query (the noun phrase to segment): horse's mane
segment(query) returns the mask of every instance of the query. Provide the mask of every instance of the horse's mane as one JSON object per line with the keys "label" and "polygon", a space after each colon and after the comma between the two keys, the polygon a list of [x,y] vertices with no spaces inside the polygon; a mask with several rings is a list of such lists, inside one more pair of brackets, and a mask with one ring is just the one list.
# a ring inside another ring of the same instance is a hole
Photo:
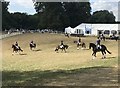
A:
{"label": "horse's mane", "polygon": [[95,43],[91,42],[91,43],[88,44],[94,44],[95,46]]}

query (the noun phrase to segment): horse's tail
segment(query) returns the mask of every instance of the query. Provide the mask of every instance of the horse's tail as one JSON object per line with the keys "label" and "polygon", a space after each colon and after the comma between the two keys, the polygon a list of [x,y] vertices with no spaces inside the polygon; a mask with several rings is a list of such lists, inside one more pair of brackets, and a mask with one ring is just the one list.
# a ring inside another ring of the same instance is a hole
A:
{"label": "horse's tail", "polygon": [[23,52],[22,48],[21,51],[22,52]]}
{"label": "horse's tail", "polygon": [[66,45],[66,49],[68,49],[68,47],[70,46]]}
{"label": "horse's tail", "polygon": [[36,49],[36,44],[34,44],[35,46]]}
{"label": "horse's tail", "polygon": [[105,46],[106,49],[105,49],[109,54],[113,54],[109,51],[108,50]]}
{"label": "horse's tail", "polygon": [[113,54],[111,52],[106,49],[106,50],[109,54]]}
{"label": "horse's tail", "polygon": [[105,49],[109,54],[113,54],[109,51],[108,51],[107,47],[104,45],[100,45],[105,48]]}
{"label": "horse's tail", "polygon": [[19,47],[19,49],[22,53],[24,51]]}

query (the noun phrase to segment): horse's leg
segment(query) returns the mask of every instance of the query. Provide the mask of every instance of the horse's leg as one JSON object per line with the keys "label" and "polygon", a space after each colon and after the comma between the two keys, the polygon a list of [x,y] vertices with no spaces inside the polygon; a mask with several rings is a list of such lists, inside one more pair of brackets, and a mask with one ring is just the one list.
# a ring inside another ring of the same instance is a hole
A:
{"label": "horse's leg", "polygon": [[64,50],[66,54],[66,49],[64,49]]}
{"label": "horse's leg", "polygon": [[86,48],[86,45],[84,43],[84,48]]}
{"label": "horse's leg", "polygon": [[106,58],[105,57],[105,55],[103,51],[101,51],[102,53],[102,59]]}
{"label": "horse's leg", "polygon": [[14,54],[14,48],[12,54],[13,56]]}
{"label": "horse's leg", "polygon": [[16,50],[16,54],[19,54],[19,50]]}
{"label": "horse's leg", "polygon": [[58,47],[57,54],[59,50],[59,49]]}
{"label": "horse's leg", "polygon": [[61,54],[63,50],[61,48]]}
{"label": "horse's leg", "polygon": [[85,49],[86,47],[86,46],[83,42],[82,47],[81,49]]}
{"label": "horse's leg", "polygon": [[79,50],[79,44],[77,44],[77,50]]}
{"label": "horse's leg", "polygon": [[92,54],[93,58],[94,60],[96,56],[96,52],[93,52]]}
{"label": "horse's leg", "polygon": [[104,58],[106,58],[106,51],[104,51]]}
{"label": "horse's leg", "polygon": [[30,47],[30,50],[32,50],[32,47]]}
{"label": "horse's leg", "polygon": [[105,42],[105,38],[104,36],[104,40]]}

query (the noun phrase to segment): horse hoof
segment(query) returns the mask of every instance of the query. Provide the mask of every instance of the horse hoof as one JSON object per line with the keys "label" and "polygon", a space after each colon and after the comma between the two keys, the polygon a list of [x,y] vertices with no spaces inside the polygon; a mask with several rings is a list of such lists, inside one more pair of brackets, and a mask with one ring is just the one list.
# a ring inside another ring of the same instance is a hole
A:
{"label": "horse hoof", "polygon": [[102,57],[102,59],[105,59],[105,57]]}

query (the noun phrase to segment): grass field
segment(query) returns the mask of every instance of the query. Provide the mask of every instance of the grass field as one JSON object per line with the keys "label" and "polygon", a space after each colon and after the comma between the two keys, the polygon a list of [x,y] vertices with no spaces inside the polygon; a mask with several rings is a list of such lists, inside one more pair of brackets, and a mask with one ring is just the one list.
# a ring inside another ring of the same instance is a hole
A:
{"label": "grass field", "polygon": [[[2,42],[2,52],[3,56],[2,61],[3,82],[3,86],[87,86],[117,86],[118,84],[118,42],[112,40],[102,41],[102,44],[105,44],[112,53],[111,55],[107,53],[107,58],[105,59],[101,59],[102,56],[101,53],[97,53],[97,58],[93,60],[91,54],[92,54],[92,50],[87,50],[89,49],[83,50],[77,50],[76,45],[76,44],[72,42],[79,39],[76,37],[72,37],[68,38],[61,34],[44,34],[35,33],[31,34],[25,34],[11,37],[3,39]],[[69,48],[66,53],[59,51],[59,54],[54,51],[56,46],[59,44],[61,40],[63,40],[65,44],[69,44]],[[19,55],[19,54],[12,55],[12,50],[11,45],[16,42],[14,41],[18,41],[19,44],[24,51],[24,52]],[[96,41],[96,37],[82,37],[82,42],[83,40],[86,44],[88,49],[88,46],[90,42],[94,42]],[[32,39],[33,40],[37,43],[37,48],[33,51],[32,52],[29,48],[29,43]]]}

